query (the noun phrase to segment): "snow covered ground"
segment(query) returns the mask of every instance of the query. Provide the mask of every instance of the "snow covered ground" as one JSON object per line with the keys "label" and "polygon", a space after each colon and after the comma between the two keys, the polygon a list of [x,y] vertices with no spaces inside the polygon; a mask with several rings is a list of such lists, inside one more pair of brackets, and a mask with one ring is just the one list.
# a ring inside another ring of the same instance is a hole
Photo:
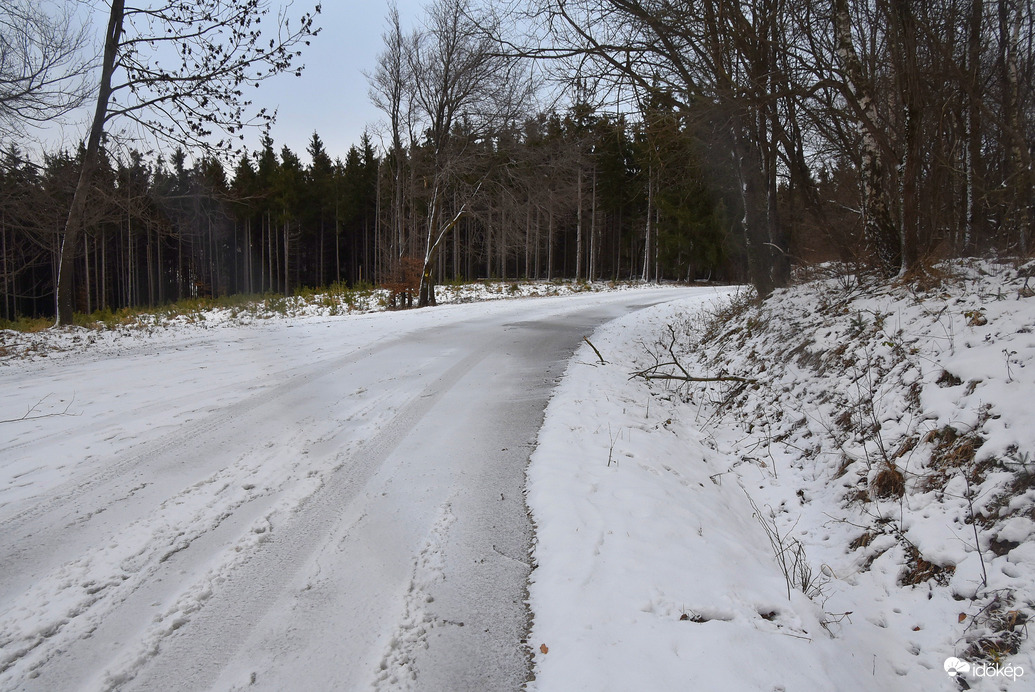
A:
{"label": "snow covered ground", "polygon": [[[577,353],[551,402],[528,473],[528,501],[536,528],[530,591],[535,680],[529,688],[540,692],[582,690],[1034,690],[1035,662],[1027,625],[1035,607],[1035,431],[1030,407],[1035,388],[1035,295],[1028,279],[1033,268],[983,262],[940,267],[941,278],[925,288],[864,284],[836,270],[755,306],[731,291],[726,301],[700,296],[636,312],[598,329]],[[637,371],[650,375],[744,378],[712,382],[630,378]]]}
{"label": "snow covered ground", "polygon": [[[582,690],[1034,690],[1035,662],[1027,628],[1035,603],[1035,433],[1029,406],[1035,383],[1035,297],[1028,267],[984,262],[942,267],[940,279],[923,288],[861,282],[833,268],[756,306],[738,289],[657,289],[349,316],[377,308],[344,303],[213,312],[113,330],[0,336],[0,419],[26,419],[0,425],[0,689],[29,689],[518,689],[532,655],[531,692]],[[534,526],[531,573],[524,554],[522,487]],[[497,298],[518,291],[486,287]],[[682,381],[685,374],[719,381]]]}
{"label": "snow covered ground", "polygon": [[522,495],[525,467],[550,391],[579,340],[604,321],[640,307],[687,294],[695,289],[647,287],[635,290],[442,306],[436,309],[345,315],[346,310],[308,315],[208,312],[103,331],[79,329],[37,334],[3,333],[0,383],[0,637],[0,690],[399,689],[515,689],[528,675],[526,590],[530,525]]}

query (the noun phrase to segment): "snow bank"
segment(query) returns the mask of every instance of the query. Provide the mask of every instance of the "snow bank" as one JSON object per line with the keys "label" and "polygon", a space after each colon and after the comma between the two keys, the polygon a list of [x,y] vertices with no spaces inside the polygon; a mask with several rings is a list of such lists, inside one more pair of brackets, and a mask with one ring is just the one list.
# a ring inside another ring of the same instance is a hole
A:
{"label": "snow bank", "polygon": [[[780,292],[759,306],[731,295],[654,307],[605,326],[590,338],[607,363],[586,346],[576,356],[552,400],[528,474],[528,501],[538,530],[530,595],[533,617],[534,690],[716,689],[738,690],[1035,689],[1035,668],[1025,626],[1035,603],[1035,433],[1026,404],[1035,388],[1035,300],[1027,286],[1028,267],[973,263],[940,268],[944,276],[926,289],[865,284],[837,272]],[[692,375],[751,379],[701,382],[630,377],[631,371],[683,375],[675,360]],[[944,667],[952,656],[971,665],[956,679]]]}

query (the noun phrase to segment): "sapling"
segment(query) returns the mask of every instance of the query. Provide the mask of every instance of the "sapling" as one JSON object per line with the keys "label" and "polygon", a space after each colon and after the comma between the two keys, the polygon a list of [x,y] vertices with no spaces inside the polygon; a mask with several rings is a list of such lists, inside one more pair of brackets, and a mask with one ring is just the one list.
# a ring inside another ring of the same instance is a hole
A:
{"label": "sapling", "polygon": [[613,434],[610,423],[608,423],[608,427],[610,443],[607,466],[610,467],[613,462],[617,467],[618,461],[613,458],[613,454],[616,442],[621,436],[621,431],[617,436]]}
{"label": "sapling", "polygon": [[980,540],[977,528],[977,521],[973,504],[973,494],[971,488],[970,481],[966,473],[962,473],[967,488],[966,497],[969,507],[971,522],[975,538],[975,548],[979,558],[981,566],[983,579],[982,580],[982,586],[987,588],[988,582],[988,577],[984,559],[980,544]]}

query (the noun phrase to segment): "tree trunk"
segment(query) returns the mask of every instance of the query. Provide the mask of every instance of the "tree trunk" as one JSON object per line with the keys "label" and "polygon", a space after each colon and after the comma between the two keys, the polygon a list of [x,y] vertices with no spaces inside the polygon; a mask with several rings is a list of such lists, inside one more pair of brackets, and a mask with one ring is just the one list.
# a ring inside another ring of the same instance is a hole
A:
{"label": "tree trunk", "polygon": [[104,310],[108,307],[107,300],[107,295],[106,291],[107,285],[106,245],[106,242],[102,242],[100,249],[100,290],[99,294],[100,304],[100,309]]}
{"label": "tree trunk", "polygon": [[598,251],[597,244],[597,171],[595,163],[593,169],[592,194],[591,207],[590,230],[590,241],[588,265],[588,280],[593,282],[596,278],[597,268],[596,255]]}
{"label": "tree trunk", "polygon": [[[1013,196],[1012,202],[1013,220],[1017,230],[1018,249],[1022,255],[1027,255],[1030,243],[1033,205],[1032,196],[1035,184],[1030,151],[1027,142],[1019,73],[1018,54],[1020,47],[1020,33],[1023,16],[1020,3],[1007,0],[999,0],[1001,68],[1003,73],[1004,116],[1008,140],[1011,184]],[[1011,17],[1011,11],[1015,13],[1015,17]]]}
{"label": "tree trunk", "polygon": [[290,222],[285,220],[283,232],[283,250],[284,254],[283,258],[284,276],[284,296],[291,296],[290,287],[290,281],[289,244]]}
{"label": "tree trunk", "polygon": [[646,219],[644,241],[644,247],[643,266],[641,276],[642,281],[650,281],[651,233],[654,185],[653,180],[653,169],[649,163],[647,173],[647,202]]}
{"label": "tree trunk", "polygon": [[554,213],[552,203],[548,215],[548,238],[547,261],[547,280],[551,280],[554,261]]}
{"label": "tree trunk", "polygon": [[860,137],[860,177],[863,223],[867,254],[883,274],[889,276],[899,269],[901,262],[901,239],[893,221],[885,179],[883,151],[878,138],[876,102],[872,88],[866,79],[852,38],[848,0],[833,0],[833,19],[837,55],[846,73],[846,95],[854,111]]}
{"label": "tree trunk", "polygon": [[774,288],[768,243],[768,219],[765,184],[761,158],[757,143],[737,129],[733,134],[733,146],[740,183],[743,208],[743,237],[745,246],[749,278],[760,298],[768,297]]}
{"label": "tree trunk", "polygon": [[9,302],[13,302],[14,298],[14,286],[9,271],[9,267],[7,251],[7,242],[6,215],[0,211],[0,256],[2,256],[3,266],[3,281],[0,285],[3,289],[4,301],[4,319],[9,320],[13,320],[13,306],[9,306]]}
{"label": "tree trunk", "polygon": [[124,0],[112,0],[105,40],[101,69],[101,77],[93,119],[77,183],[66,222],[58,267],[56,294],[57,325],[67,325],[72,323],[74,315],[73,268],[84,223],[87,196],[99,159],[100,144],[104,130],[112,88],[111,83],[120,42],[124,11]]}
{"label": "tree trunk", "polygon": [[493,224],[493,210],[491,200],[488,202],[487,215],[487,219],[485,231],[486,261],[486,279],[492,279],[493,275],[493,234],[492,230]]}
{"label": "tree trunk", "polygon": [[978,210],[976,183],[982,178],[981,135],[980,113],[981,105],[980,70],[982,34],[983,0],[971,0],[968,34],[968,55],[966,92],[967,96],[965,170],[965,196],[966,212],[964,236],[962,243],[962,254],[966,256],[974,253],[978,234],[983,235],[981,217]]}
{"label": "tree trunk", "polygon": [[541,269],[541,209],[536,205],[535,212],[534,254],[534,278],[538,280],[542,278]]}
{"label": "tree trunk", "polygon": [[900,271],[905,274],[918,268],[920,256],[919,237],[919,182],[921,161],[922,93],[918,72],[916,38],[917,28],[911,0],[903,0],[889,3],[896,38],[895,47],[898,54],[897,68],[900,96],[904,111],[904,138],[902,152],[900,191],[902,215],[900,233],[901,260]]}
{"label": "tree trunk", "polygon": [[584,204],[583,197],[583,169],[580,161],[577,172],[577,216],[575,278],[579,282],[582,278],[583,233],[583,208]]}
{"label": "tree trunk", "polygon": [[526,279],[531,278],[531,231],[532,227],[531,223],[532,207],[531,203],[526,203],[526,219],[524,239],[524,276]]}

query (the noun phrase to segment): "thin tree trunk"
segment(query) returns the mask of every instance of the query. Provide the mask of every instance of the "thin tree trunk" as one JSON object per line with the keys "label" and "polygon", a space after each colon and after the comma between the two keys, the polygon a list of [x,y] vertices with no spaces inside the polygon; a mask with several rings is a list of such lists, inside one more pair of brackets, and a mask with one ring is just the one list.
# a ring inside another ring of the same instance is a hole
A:
{"label": "thin tree trunk", "polygon": [[289,221],[285,221],[284,226],[283,247],[284,257],[283,255],[284,277],[284,295],[288,297],[291,293],[289,284],[290,282],[289,247],[289,234],[290,228]]}
{"label": "thin tree trunk", "polygon": [[[339,210],[336,201],[335,214],[335,251],[336,273],[336,282],[340,283],[342,279],[341,266],[340,240],[341,228],[339,216]],[[376,242],[376,234],[375,236],[375,244]]]}
{"label": "thin tree trunk", "polygon": [[274,274],[276,267],[274,260],[274,245],[273,232],[270,215],[267,211],[260,219],[260,233],[264,234],[265,246],[265,251],[264,255],[266,267],[266,291],[273,294],[277,289],[274,283]]}
{"label": "thin tree trunk", "polygon": [[901,273],[905,274],[917,268],[919,263],[919,201],[918,196],[921,158],[922,95],[917,63],[916,24],[911,1],[890,2],[897,41],[896,49],[899,54],[898,69],[900,97],[904,108],[904,135],[900,182],[902,215],[900,233],[901,259]]}
{"label": "thin tree trunk", "polygon": [[72,324],[74,309],[73,280],[73,265],[78,250],[79,238],[85,221],[86,197],[99,161],[100,143],[106,121],[109,101],[112,91],[112,81],[122,28],[124,9],[124,0],[112,0],[105,38],[101,70],[101,76],[96,105],[78,180],[67,218],[59,262],[55,296],[57,316],[56,325]]}
{"label": "thin tree trunk", "polygon": [[526,279],[531,277],[531,225],[532,205],[526,202],[526,221],[524,239],[524,275]]}
{"label": "thin tree trunk", "polygon": [[966,215],[962,251],[964,255],[972,254],[976,246],[976,237],[979,232],[979,224],[976,186],[981,165],[980,98],[980,67],[982,35],[983,0],[971,0],[968,32],[967,99],[965,164],[965,175]]}
{"label": "thin tree trunk", "polygon": [[141,298],[140,281],[137,268],[138,260],[136,250],[136,237],[132,234],[128,236],[127,250],[128,262],[128,277],[129,287],[127,307],[137,305],[141,303]]}
{"label": "thin tree trunk", "polygon": [[554,263],[554,214],[553,205],[551,204],[548,216],[548,232],[547,239],[548,243],[547,256],[547,280],[552,280],[552,274]]}
{"label": "thin tree trunk", "polygon": [[596,280],[597,226],[597,168],[595,162],[593,168],[590,231],[590,241],[588,265],[588,278],[590,282]]}
{"label": "thin tree trunk", "polygon": [[885,181],[883,150],[878,140],[876,101],[871,87],[865,77],[861,63],[852,38],[848,0],[833,0],[833,22],[837,55],[845,70],[847,79],[847,93],[852,105],[860,134],[860,181],[862,193],[864,234],[868,253],[882,273],[890,275],[901,266],[901,240],[893,222]]}
{"label": "thin tree trunk", "polygon": [[534,247],[534,276],[537,280],[542,277],[541,268],[541,210],[537,205],[535,211],[536,213]]}
{"label": "thin tree trunk", "polygon": [[641,276],[641,281],[650,281],[651,236],[654,185],[653,180],[653,169],[652,164],[648,164],[647,177],[647,187],[648,187],[646,219],[644,238],[644,253],[643,266]]}
{"label": "thin tree trunk", "polygon": [[[189,289],[190,277],[189,268],[184,266],[184,241],[182,229],[177,235],[177,249],[178,287],[178,292],[177,299],[181,300],[185,298]],[[148,232],[148,243],[147,252],[148,262],[150,265],[150,232]],[[153,290],[149,281],[149,291]]]}
{"label": "thin tree trunk", "polygon": [[496,264],[494,275],[498,280],[502,281],[506,279],[505,273],[506,259],[506,241],[504,231],[506,224],[506,212],[502,205],[502,199],[498,208],[497,222],[494,226],[495,264]]}
{"label": "thin tree trunk", "polygon": [[100,249],[100,269],[101,273],[100,308],[102,311],[108,308],[107,300],[107,294],[106,290],[107,286],[106,243],[102,241]]}
{"label": "thin tree trunk", "polygon": [[92,314],[91,293],[90,287],[91,281],[90,263],[89,240],[89,234],[84,234],[83,242],[84,254],[84,272],[85,314]]}
{"label": "thin tree trunk", "polygon": [[580,162],[577,172],[577,212],[576,245],[575,278],[579,282],[582,278],[583,233],[583,196],[582,192],[583,182],[583,170]]}
{"label": "thin tree trunk", "polygon": [[[1013,221],[1016,227],[1020,253],[1025,256],[1029,249],[1032,221],[1032,195],[1035,188],[1035,175],[1027,142],[1019,73],[1018,54],[1020,47],[1020,31],[1023,17],[1021,3],[1008,0],[999,0],[1000,38],[1001,44],[1001,66],[1004,84],[1004,113],[1009,142],[1009,156],[1013,193]],[[1010,17],[1012,11],[1016,17]]]}
{"label": "thin tree trunk", "polygon": [[486,231],[486,279],[493,279],[493,212],[491,200],[488,205]]}
{"label": "thin tree trunk", "polygon": [[14,298],[14,286],[9,271],[9,267],[7,249],[6,214],[0,211],[0,253],[2,253],[3,263],[3,281],[2,285],[4,296],[4,318],[7,320],[13,320],[13,306],[9,306],[9,302],[13,302]]}

